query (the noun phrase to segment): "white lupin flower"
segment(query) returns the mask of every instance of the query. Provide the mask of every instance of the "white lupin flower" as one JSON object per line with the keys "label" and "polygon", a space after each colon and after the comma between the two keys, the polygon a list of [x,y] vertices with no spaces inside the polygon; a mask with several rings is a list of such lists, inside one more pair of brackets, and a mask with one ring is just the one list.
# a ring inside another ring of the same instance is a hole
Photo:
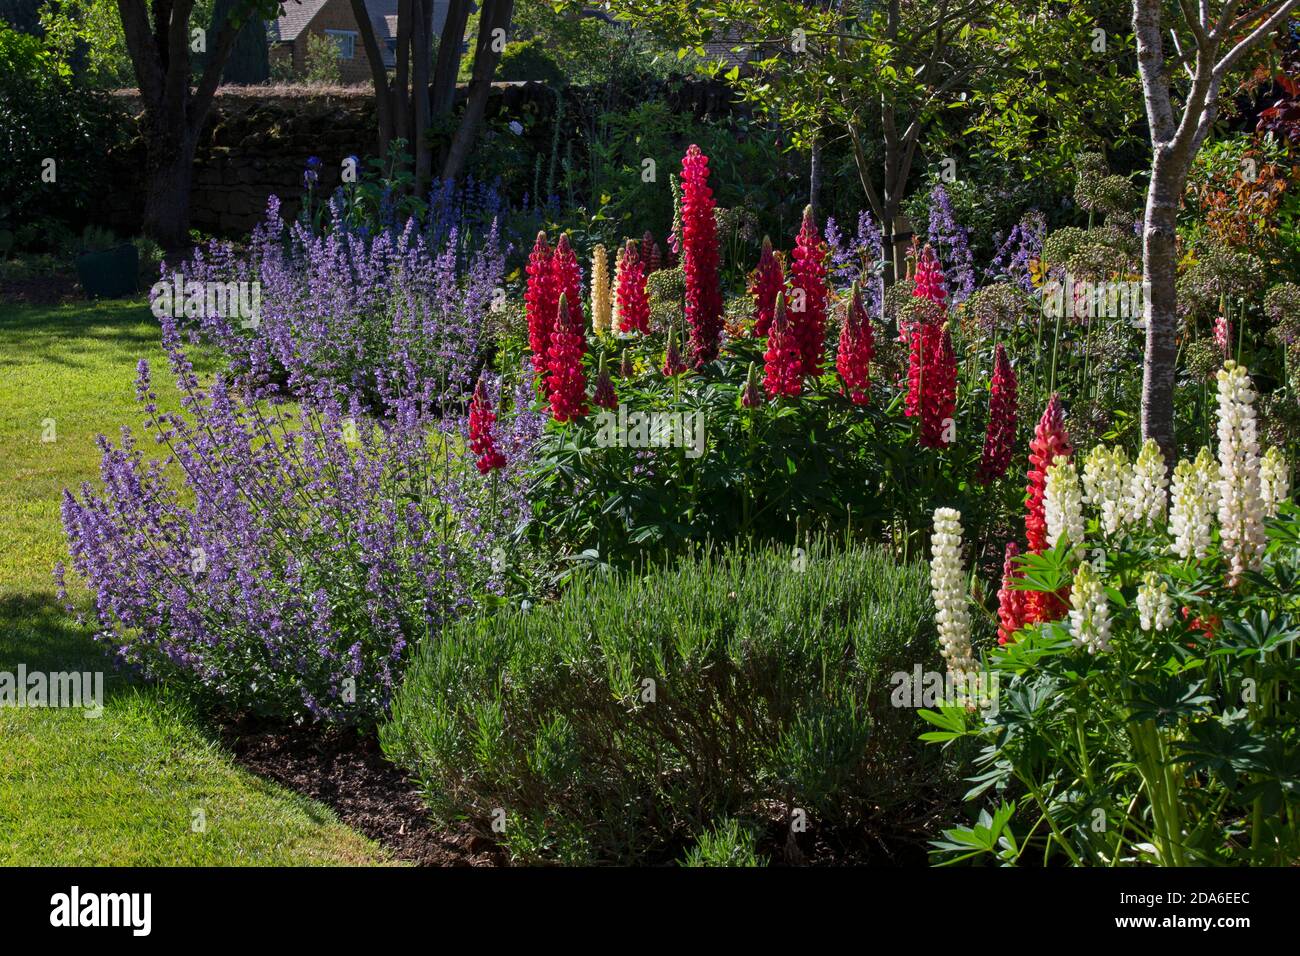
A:
{"label": "white lupin flower", "polygon": [[1082,509],[1082,492],[1077,473],[1073,464],[1066,456],[1056,456],[1046,475],[1044,495],[1044,509],[1047,528],[1047,540],[1050,547],[1056,547],[1062,537],[1071,544],[1081,544],[1084,539],[1084,523]]}
{"label": "white lupin flower", "polygon": [[1165,520],[1167,508],[1167,492],[1168,482],[1163,455],[1154,439],[1147,439],[1144,443],[1133,469],[1130,487],[1128,508],[1129,516],[1134,522],[1151,526],[1161,523]]}
{"label": "white lupin flower", "polygon": [[1089,454],[1084,466],[1083,479],[1086,501],[1098,510],[1103,530],[1108,535],[1114,535],[1129,517],[1129,503],[1128,498],[1132,482],[1132,474],[1125,454],[1121,448],[1109,449],[1099,444]]}
{"label": "white lupin flower", "polygon": [[1275,517],[1281,503],[1289,498],[1290,488],[1289,466],[1281,451],[1275,446],[1270,446],[1260,460],[1260,491],[1266,517]]}
{"label": "white lupin flower", "polygon": [[948,665],[949,672],[959,682],[968,674],[976,670],[970,638],[971,628],[961,556],[962,530],[960,512],[949,507],[935,510],[931,570],[932,594],[936,610],[936,622],[942,654]]}
{"label": "white lupin flower", "polygon": [[1258,566],[1266,543],[1263,529],[1264,505],[1260,492],[1259,449],[1256,433],[1256,418],[1253,403],[1256,396],[1246,368],[1229,359],[1218,373],[1218,451],[1220,470],[1218,518],[1224,550],[1230,564],[1229,586],[1235,586],[1242,573]]}
{"label": "white lupin flower", "polygon": [[1175,469],[1172,486],[1169,529],[1173,539],[1172,551],[1183,559],[1195,558],[1201,559],[1207,556],[1211,540],[1213,516],[1218,505],[1219,483],[1218,465],[1207,448],[1201,448],[1194,462],[1183,459]]}
{"label": "white lupin flower", "polygon": [[1089,563],[1082,562],[1075,574],[1070,597],[1072,607],[1069,614],[1076,645],[1085,646],[1092,655],[1110,648],[1110,612],[1105,591],[1101,581]]}
{"label": "white lupin flower", "polygon": [[1136,600],[1140,622],[1140,626],[1143,631],[1163,631],[1173,624],[1174,620],[1172,603],[1166,583],[1160,580],[1156,572],[1148,572],[1144,577],[1144,582],[1139,588]]}

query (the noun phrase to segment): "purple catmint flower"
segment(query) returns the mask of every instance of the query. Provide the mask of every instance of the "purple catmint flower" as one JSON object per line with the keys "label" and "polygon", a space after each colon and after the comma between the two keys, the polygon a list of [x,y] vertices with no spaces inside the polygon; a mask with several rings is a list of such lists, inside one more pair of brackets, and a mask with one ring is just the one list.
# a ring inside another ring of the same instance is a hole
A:
{"label": "purple catmint flower", "polygon": [[[137,369],[137,398],[161,458],[148,461],[128,429],[116,445],[101,436],[101,485],[64,493],[61,506],[72,571],[90,587],[98,638],[148,675],[176,677],[236,706],[281,715],[366,723],[382,717],[412,646],[473,606],[475,594],[501,589],[502,575],[491,555],[530,518],[523,484],[537,430],[529,397],[505,415],[510,460],[489,485],[452,453],[465,426],[461,403],[438,406],[411,392],[397,395],[383,417],[368,415],[358,395],[308,382],[294,404],[261,401],[223,373],[204,389],[195,375],[174,318],[161,317],[162,339],[184,412],[159,411],[147,362]],[[66,595],[65,568],[55,569],[61,595]]]}
{"label": "purple catmint flower", "polygon": [[466,390],[482,344],[481,335],[495,292],[502,284],[505,262],[497,222],[490,222],[471,253],[464,255],[460,232],[453,228],[440,247],[431,246],[413,219],[400,230],[370,233],[346,227],[335,209],[334,228],[319,236],[303,221],[287,227],[273,198],[263,223],[254,232],[246,252],[238,253],[230,244],[215,242],[197,251],[178,271],[181,282],[258,283],[260,308],[255,321],[204,305],[197,315],[186,314],[184,324],[191,337],[214,341],[230,358],[230,372],[260,397],[334,390],[343,396],[359,396],[369,408],[387,408],[403,394],[431,402],[457,400]]}
{"label": "purple catmint flower", "polygon": [[1031,263],[1040,258],[1047,230],[1046,217],[1039,211],[1035,209],[1026,213],[1001,244],[991,264],[985,271],[987,277],[994,278],[1004,275],[1028,292],[1032,292],[1034,288],[1031,267]]}
{"label": "purple catmint flower", "polygon": [[938,254],[943,267],[945,278],[945,291],[951,304],[955,306],[964,301],[975,290],[975,267],[969,244],[968,230],[956,221],[948,194],[940,183],[932,189],[929,209],[928,240]]}

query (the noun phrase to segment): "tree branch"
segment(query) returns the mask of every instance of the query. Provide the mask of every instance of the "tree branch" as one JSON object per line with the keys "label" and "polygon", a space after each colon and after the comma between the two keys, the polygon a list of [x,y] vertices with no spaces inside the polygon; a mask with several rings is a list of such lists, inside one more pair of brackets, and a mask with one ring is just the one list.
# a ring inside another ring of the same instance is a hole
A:
{"label": "tree branch", "polygon": [[149,22],[147,9],[143,0],[116,0],[123,27],[125,41],[146,108],[153,110],[161,109],[163,81],[161,65]]}
{"label": "tree branch", "polygon": [[351,9],[369,62],[372,81],[375,91],[377,120],[379,128],[379,141],[381,157],[387,157],[389,139],[392,134],[392,104],[386,70],[382,55],[368,11],[363,0],[350,0]]}
{"label": "tree branch", "polygon": [[1237,43],[1219,62],[1214,68],[1215,76],[1221,79],[1246,52],[1279,26],[1292,10],[1296,9],[1300,0],[1286,0],[1266,21]]}

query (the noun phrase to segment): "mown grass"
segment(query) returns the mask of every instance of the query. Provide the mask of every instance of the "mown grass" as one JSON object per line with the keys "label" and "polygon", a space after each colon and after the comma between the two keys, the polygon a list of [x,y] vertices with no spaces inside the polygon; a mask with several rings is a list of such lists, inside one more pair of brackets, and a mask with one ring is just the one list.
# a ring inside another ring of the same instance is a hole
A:
{"label": "mown grass", "polygon": [[62,490],[98,478],[97,433],[116,439],[122,424],[139,425],[133,385],[137,360],[145,357],[155,368],[154,383],[162,406],[175,405],[156,324],[141,301],[43,307],[0,304],[0,671],[102,671],[105,675],[104,715],[93,720],[80,710],[0,708],[0,865],[90,865],[371,864],[386,859],[380,847],[339,822],[330,810],[242,770],[209,736],[184,702],[161,688],[139,685],[117,671],[89,634],[58,606],[50,568],[67,554],[58,511]]}

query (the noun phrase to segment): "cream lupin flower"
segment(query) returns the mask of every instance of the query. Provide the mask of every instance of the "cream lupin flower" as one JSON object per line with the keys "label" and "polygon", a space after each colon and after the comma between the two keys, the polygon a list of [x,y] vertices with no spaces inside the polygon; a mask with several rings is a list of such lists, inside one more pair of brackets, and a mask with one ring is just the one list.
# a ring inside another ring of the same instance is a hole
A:
{"label": "cream lupin flower", "polygon": [[1076,645],[1084,646],[1093,654],[1110,649],[1110,613],[1104,588],[1092,566],[1086,561],[1081,563],[1075,575],[1071,590],[1071,608],[1069,615]]}
{"label": "cream lupin flower", "polygon": [[617,333],[621,333],[622,331],[616,292],[622,278],[625,254],[625,246],[620,244],[616,252],[614,274],[610,281],[610,295],[612,304],[611,311],[611,322],[613,330]]}
{"label": "cream lupin flower", "polygon": [[1270,446],[1260,460],[1260,491],[1266,517],[1276,517],[1280,504],[1289,498],[1290,488],[1289,466],[1281,451],[1275,446]]}
{"label": "cream lupin flower", "polygon": [[1256,419],[1253,405],[1256,395],[1245,368],[1230,359],[1218,373],[1218,428],[1220,477],[1218,514],[1224,550],[1230,564],[1229,586],[1236,586],[1243,572],[1257,567],[1263,553],[1265,542],[1263,529],[1264,505],[1260,492],[1259,449],[1256,432]]}
{"label": "cream lupin flower", "polygon": [[947,663],[950,674],[960,683],[966,674],[974,672],[976,668],[970,638],[970,621],[961,556],[962,531],[960,512],[949,507],[935,510],[931,570],[932,594],[936,610],[936,621],[941,651]]}
{"label": "cream lupin flower", "polygon": [[1172,486],[1169,530],[1174,539],[1172,547],[1173,552],[1183,559],[1206,557],[1211,543],[1212,521],[1218,503],[1219,481],[1218,465],[1207,448],[1201,448],[1194,462],[1183,459],[1175,469]]}
{"label": "cream lupin flower", "polygon": [[604,244],[597,244],[593,250],[591,282],[591,303],[593,331],[602,335],[610,332],[612,319],[610,288],[607,251]]}
{"label": "cream lupin flower", "polygon": [[1168,482],[1163,455],[1154,439],[1147,439],[1144,443],[1133,469],[1130,487],[1128,507],[1129,517],[1135,522],[1151,526],[1163,522],[1166,516],[1168,496],[1167,492]]}
{"label": "cream lupin flower", "polygon": [[1144,577],[1143,583],[1139,588],[1136,601],[1142,631],[1164,631],[1174,622],[1172,602],[1166,585],[1155,572],[1148,572]]}
{"label": "cream lupin flower", "polygon": [[1103,530],[1108,535],[1115,534],[1128,518],[1129,506],[1128,497],[1132,481],[1132,476],[1125,453],[1120,448],[1110,449],[1098,444],[1089,454],[1084,466],[1083,479],[1086,501],[1098,510]]}
{"label": "cream lupin flower", "polygon": [[1047,539],[1049,546],[1056,547],[1062,537],[1071,544],[1081,544],[1084,538],[1084,523],[1082,509],[1082,492],[1076,470],[1072,462],[1066,456],[1056,456],[1046,475],[1044,498],[1044,508],[1047,527]]}

